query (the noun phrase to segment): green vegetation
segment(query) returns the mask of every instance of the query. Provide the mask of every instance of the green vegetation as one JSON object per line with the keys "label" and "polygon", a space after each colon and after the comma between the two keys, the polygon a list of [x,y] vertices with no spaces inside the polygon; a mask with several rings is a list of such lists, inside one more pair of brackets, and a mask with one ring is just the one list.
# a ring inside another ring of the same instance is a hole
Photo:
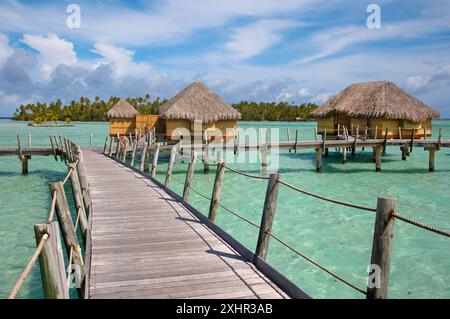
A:
{"label": "green vegetation", "polygon": [[[49,121],[63,121],[67,123],[74,121],[107,121],[107,112],[121,99],[117,97],[111,97],[108,101],[104,101],[97,97],[92,101],[86,97],[82,97],[77,101],[72,101],[68,104],[64,105],[59,98],[56,102],[21,105],[18,107],[13,115],[13,120],[33,121],[37,123],[41,123]],[[300,119],[304,118],[318,106],[314,104],[305,104],[297,105],[284,102],[277,103],[273,102],[260,102],[260,103],[241,101],[241,102],[231,105],[242,113],[242,120],[261,121],[286,121]],[[159,107],[166,101],[159,98],[151,100],[149,94],[144,97],[132,98],[126,100],[132,105],[142,114],[158,114]]]}
{"label": "green vegetation", "polygon": [[240,103],[234,104],[232,106],[242,113],[242,120],[255,121],[293,121],[303,119],[305,119],[307,115],[318,107],[315,103],[306,103],[299,105],[291,104],[287,102],[281,102],[277,103],[273,102],[259,102],[261,103],[241,101]]}

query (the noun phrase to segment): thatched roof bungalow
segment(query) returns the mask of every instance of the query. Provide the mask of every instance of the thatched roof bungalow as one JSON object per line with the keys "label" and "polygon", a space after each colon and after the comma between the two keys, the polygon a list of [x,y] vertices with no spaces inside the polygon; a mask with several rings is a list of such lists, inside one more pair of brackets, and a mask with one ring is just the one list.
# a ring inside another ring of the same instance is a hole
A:
{"label": "thatched roof bungalow", "polygon": [[341,132],[344,126],[350,131],[359,127],[359,134],[364,134],[367,127],[369,136],[373,137],[377,131],[379,137],[388,129],[388,138],[398,138],[401,133],[403,137],[412,136],[412,129],[415,129],[415,137],[431,136],[432,119],[441,116],[438,112],[404,91],[391,82],[386,81],[353,84],[334,96],[317,109],[310,113],[309,117],[317,119],[318,123],[318,132],[322,133],[327,129],[327,136],[336,135],[339,127]]}
{"label": "thatched roof bungalow", "polygon": [[206,85],[200,82],[194,82],[161,106],[159,112],[166,138],[171,139],[178,136],[180,132],[184,132],[189,131],[192,137],[194,130],[194,123],[200,121],[202,125],[202,137],[206,132],[212,139],[216,139],[226,140],[234,137],[237,126],[237,121],[242,115],[208,88]]}

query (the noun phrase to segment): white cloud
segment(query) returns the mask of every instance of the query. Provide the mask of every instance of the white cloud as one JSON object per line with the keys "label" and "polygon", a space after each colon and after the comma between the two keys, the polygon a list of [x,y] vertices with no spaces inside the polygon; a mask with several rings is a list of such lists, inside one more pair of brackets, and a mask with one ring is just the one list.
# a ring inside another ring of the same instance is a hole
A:
{"label": "white cloud", "polygon": [[311,96],[311,94],[308,88],[300,88],[300,90],[298,92],[298,96],[301,98],[307,98]]}
{"label": "white cloud", "polygon": [[407,20],[395,23],[383,23],[381,29],[370,29],[363,25],[353,25],[341,27],[330,28],[316,33],[310,36],[306,45],[315,48],[318,52],[301,59],[297,62],[303,63],[307,63],[333,55],[342,51],[352,45],[356,45],[361,43],[395,39],[416,39],[431,34],[450,30],[450,14],[445,13],[445,15],[435,18],[424,18],[413,20]]}
{"label": "white cloud", "polygon": [[148,63],[143,62],[139,63],[133,62],[134,52],[125,48],[121,47],[117,47],[109,44],[103,43],[96,43],[92,51],[102,56],[103,58],[101,63],[106,63],[114,65],[117,77],[129,75],[135,77],[144,76],[148,76],[148,72],[150,71],[151,67]]}
{"label": "white cloud", "polygon": [[447,86],[450,82],[450,64],[439,67],[432,75],[417,75],[406,78],[406,87],[413,92],[420,93],[430,92],[438,89],[443,86]]}
{"label": "white cloud", "polygon": [[312,101],[319,104],[323,104],[325,102],[336,93],[324,92],[323,92],[318,94],[312,98]]}
{"label": "white cloud", "polygon": [[9,41],[8,37],[4,34],[0,33],[0,63],[4,62],[8,57],[12,54],[13,50],[9,45]]}
{"label": "white cloud", "polygon": [[76,52],[75,54],[73,43],[59,37],[55,34],[50,34],[46,36],[40,35],[35,35],[25,34],[20,41],[26,44],[30,47],[38,51],[43,61],[49,65],[54,66],[61,64],[72,65],[77,62]]}
{"label": "white cloud", "polygon": [[239,59],[246,59],[258,55],[282,40],[281,32],[287,29],[298,25],[298,23],[292,20],[270,19],[265,20],[260,20],[246,26],[234,29],[231,41],[225,44],[225,48],[229,51],[234,58]]}
{"label": "white cloud", "polygon": [[47,36],[41,35],[35,35],[25,34],[20,41],[32,48],[38,51],[41,64],[40,67],[43,79],[49,79],[51,73],[59,64],[74,65],[78,62],[73,43],[59,37],[55,34],[48,34]]}

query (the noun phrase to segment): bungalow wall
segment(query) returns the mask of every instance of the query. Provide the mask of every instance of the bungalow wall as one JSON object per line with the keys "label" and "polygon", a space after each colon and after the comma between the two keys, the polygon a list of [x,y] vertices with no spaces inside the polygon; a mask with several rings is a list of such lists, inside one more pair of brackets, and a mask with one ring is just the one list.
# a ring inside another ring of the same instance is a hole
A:
{"label": "bungalow wall", "polygon": [[323,134],[326,129],[327,133],[327,138],[333,138],[337,133],[337,126],[339,122],[341,130],[344,125],[351,133],[351,126],[355,129],[359,126],[359,134],[361,135],[365,133],[366,126],[368,129],[368,135],[370,138],[374,138],[376,129],[378,138],[384,137],[385,131],[387,127],[387,136],[389,139],[394,138],[399,138],[399,127],[401,127],[402,138],[411,138],[413,128],[415,129],[415,133],[414,137],[418,139],[424,137],[424,128],[426,128],[426,136],[431,136],[432,120],[428,119],[422,122],[417,123],[405,120],[379,119],[369,119],[351,118],[344,116],[346,115],[339,114],[327,118],[317,119],[318,134]]}
{"label": "bungalow wall", "polygon": [[134,132],[136,125],[136,120],[135,118],[131,119],[113,119],[115,118],[109,120],[109,135],[112,136],[116,136],[117,134],[122,135],[127,135]]}
{"label": "bungalow wall", "polygon": [[[206,124],[202,124],[202,138],[205,131],[207,131],[209,136],[211,136],[212,140],[228,140],[234,138],[234,134],[237,127],[237,120],[224,120]],[[164,125],[165,135],[166,139],[171,140],[172,136],[176,136],[184,132],[189,131],[193,139],[195,123],[188,120],[180,119],[178,120],[165,120]],[[231,132],[227,132],[227,129],[231,129]]]}

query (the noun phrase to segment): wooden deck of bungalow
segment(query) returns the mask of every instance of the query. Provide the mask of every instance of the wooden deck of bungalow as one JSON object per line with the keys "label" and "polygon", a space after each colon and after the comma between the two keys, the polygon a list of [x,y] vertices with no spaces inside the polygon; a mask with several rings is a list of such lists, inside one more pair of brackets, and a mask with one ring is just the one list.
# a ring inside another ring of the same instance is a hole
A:
{"label": "wooden deck of bungalow", "polygon": [[212,230],[195,214],[153,181],[116,161],[92,150],[83,150],[87,179],[90,185],[92,204],[92,249],[90,273],[88,288],[89,298],[289,298],[289,296],[228,243]]}

